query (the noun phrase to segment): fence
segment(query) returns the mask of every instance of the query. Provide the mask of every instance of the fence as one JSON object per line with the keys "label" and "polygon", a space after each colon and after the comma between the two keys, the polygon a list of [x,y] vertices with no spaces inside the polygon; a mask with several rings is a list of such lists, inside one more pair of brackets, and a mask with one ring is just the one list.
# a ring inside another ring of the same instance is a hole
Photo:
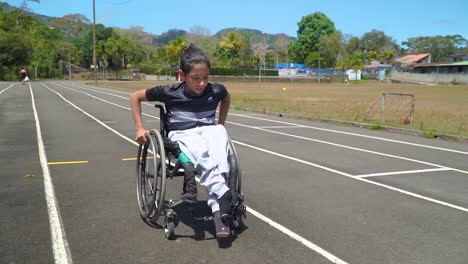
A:
{"label": "fence", "polygon": [[412,82],[433,83],[443,83],[450,84],[448,83],[456,84],[454,83],[463,84],[468,84],[468,74],[464,74],[462,73],[458,74],[424,73],[426,74],[416,73],[401,72],[393,71],[391,75],[391,79],[396,79],[396,80]]}

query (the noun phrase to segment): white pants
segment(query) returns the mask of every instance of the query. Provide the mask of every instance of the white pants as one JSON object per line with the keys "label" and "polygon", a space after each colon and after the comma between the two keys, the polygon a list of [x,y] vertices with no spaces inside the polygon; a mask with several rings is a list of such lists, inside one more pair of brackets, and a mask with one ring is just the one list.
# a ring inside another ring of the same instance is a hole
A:
{"label": "white pants", "polygon": [[208,194],[208,198],[207,202],[213,212],[219,211],[219,206],[218,199],[229,189],[223,176],[222,173],[228,175],[229,169],[229,165],[227,159],[228,137],[226,129],[223,125],[214,125],[210,126],[204,126],[186,130],[172,131],[168,134],[171,141],[177,142],[182,152],[187,155],[193,164],[197,172],[200,176],[200,184],[204,187]]}

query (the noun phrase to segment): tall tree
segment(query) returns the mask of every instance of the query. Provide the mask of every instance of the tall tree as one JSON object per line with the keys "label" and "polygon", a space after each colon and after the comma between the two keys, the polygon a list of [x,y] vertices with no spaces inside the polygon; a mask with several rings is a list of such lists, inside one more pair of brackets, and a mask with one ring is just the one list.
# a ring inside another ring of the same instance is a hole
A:
{"label": "tall tree", "polygon": [[81,34],[83,34],[88,27],[89,29],[89,20],[84,16],[80,14],[69,14],[59,18],[55,19],[53,23],[52,22],[52,27],[57,29],[65,35],[67,40],[67,44],[63,45],[60,53],[66,58],[67,62],[67,66],[69,77],[71,79],[71,66],[70,64],[74,63],[72,57],[74,53],[74,47],[72,43],[72,39],[74,39]]}
{"label": "tall tree", "polygon": [[333,67],[337,64],[338,59],[342,57],[344,52],[344,47],[342,43],[342,36],[341,32],[337,31],[327,35],[321,36],[319,41],[320,45],[320,51],[319,49],[320,54],[321,64],[322,67]]}
{"label": "tall tree", "polygon": [[430,36],[432,37],[423,36],[414,38],[410,38],[402,44],[408,47],[410,53],[431,53],[433,60],[438,61],[444,61],[449,56],[459,52],[462,53],[468,46],[467,40],[460,35],[448,35],[446,36]]}
{"label": "tall tree", "polygon": [[336,31],[334,24],[326,15],[320,12],[316,12],[302,18],[298,24],[299,28],[297,32],[298,38],[296,42],[292,45],[290,50],[293,55],[296,62],[303,63],[305,59],[311,52],[318,51],[320,45],[319,40],[321,36],[328,35]]}
{"label": "tall tree", "polygon": [[237,33],[233,31],[230,31],[226,36],[222,37],[221,41],[219,43],[220,47],[228,51],[229,51],[230,55],[231,67],[234,66],[234,56],[237,55],[240,50],[244,45],[244,43],[243,39],[240,34]]}
{"label": "tall tree", "polygon": [[268,53],[269,45],[264,42],[262,43],[256,43],[252,44],[252,49],[254,53],[254,54],[259,60],[257,63],[261,65],[265,66],[266,60],[266,54]]}
{"label": "tall tree", "polygon": [[192,27],[189,32],[185,35],[185,39],[187,44],[193,43],[196,47],[200,48],[211,58],[214,53],[215,53],[216,49],[216,44],[214,38],[211,37],[211,31],[207,28],[200,26],[196,26]]}
{"label": "tall tree", "polygon": [[241,48],[239,52],[239,56],[240,62],[242,66],[252,66],[253,61],[252,60],[254,56],[254,51],[252,50],[251,39],[250,41],[250,36],[247,35],[243,37],[244,43],[243,47]]}
{"label": "tall tree", "polygon": [[382,31],[374,29],[371,31],[366,33],[361,37],[360,44],[360,49],[365,52],[366,59],[391,60],[396,53],[400,50],[400,46],[396,42],[394,39],[388,36]]}
{"label": "tall tree", "polygon": [[278,57],[278,63],[282,62],[287,63],[289,62],[289,58],[288,53],[289,45],[291,42],[290,37],[285,34],[277,34],[276,36],[276,40],[273,47]]}
{"label": "tall tree", "polygon": [[169,43],[167,46],[167,52],[170,65],[179,65],[179,60],[181,51],[187,44],[184,38],[182,37],[178,37],[177,39],[169,41]]}
{"label": "tall tree", "polygon": [[29,34],[31,30],[37,22],[34,18],[20,10],[14,10],[9,12],[0,12],[0,79],[6,79],[11,80],[16,78],[16,73],[19,68],[29,66],[31,61],[32,47],[32,43]]}
{"label": "tall tree", "polygon": [[[60,33],[55,30],[51,29],[44,24],[36,24],[30,32],[29,37],[31,39],[32,45],[31,63],[34,68],[35,79],[39,74],[45,77],[60,77],[52,73],[53,69],[55,69],[58,56],[57,56],[60,43],[63,41],[63,37]],[[42,69],[42,72],[39,71]]]}

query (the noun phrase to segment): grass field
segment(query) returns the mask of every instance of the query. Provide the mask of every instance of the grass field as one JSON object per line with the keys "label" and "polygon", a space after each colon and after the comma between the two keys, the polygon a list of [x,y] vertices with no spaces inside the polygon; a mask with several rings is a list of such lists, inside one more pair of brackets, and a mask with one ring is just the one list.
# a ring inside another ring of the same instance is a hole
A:
{"label": "grass field", "polygon": [[[426,85],[392,84],[372,81],[358,83],[340,84],[291,83],[223,82],[231,94],[231,107],[235,109],[253,109],[268,112],[286,113],[306,117],[342,120],[375,124],[377,128],[381,125],[426,131],[428,136],[433,136],[439,134],[448,134],[468,137],[468,85],[438,85],[430,86]],[[405,125],[401,123],[404,116],[400,113],[409,110],[409,102],[405,100],[397,100],[393,102],[395,113],[399,117],[392,120],[391,116],[387,117],[385,122],[380,122],[380,107],[379,100],[383,92],[396,92],[413,93],[416,99],[414,121],[410,124]],[[99,84],[107,87],[126,88],[134,90],[148,88],[158,85],[172,83],[160,81],[143,81],[139,82],[103,82]],[[372,105],[377,105],[372,114],[373,120],[365,120],[361,119]]]}

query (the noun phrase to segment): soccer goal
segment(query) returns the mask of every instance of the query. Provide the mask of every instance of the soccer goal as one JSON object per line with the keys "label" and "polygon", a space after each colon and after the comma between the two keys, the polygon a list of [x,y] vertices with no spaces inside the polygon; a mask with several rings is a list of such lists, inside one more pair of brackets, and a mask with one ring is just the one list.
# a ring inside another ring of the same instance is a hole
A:
{"label": "soccer goal", "polygon": [[414,93],[392,92],[384,92],[376,102],[374,102],[364,115],[363,119],[369,121],[377,121],[389,123],[410,124],[413,122],[414,116],[415,101],[416,99]]}

